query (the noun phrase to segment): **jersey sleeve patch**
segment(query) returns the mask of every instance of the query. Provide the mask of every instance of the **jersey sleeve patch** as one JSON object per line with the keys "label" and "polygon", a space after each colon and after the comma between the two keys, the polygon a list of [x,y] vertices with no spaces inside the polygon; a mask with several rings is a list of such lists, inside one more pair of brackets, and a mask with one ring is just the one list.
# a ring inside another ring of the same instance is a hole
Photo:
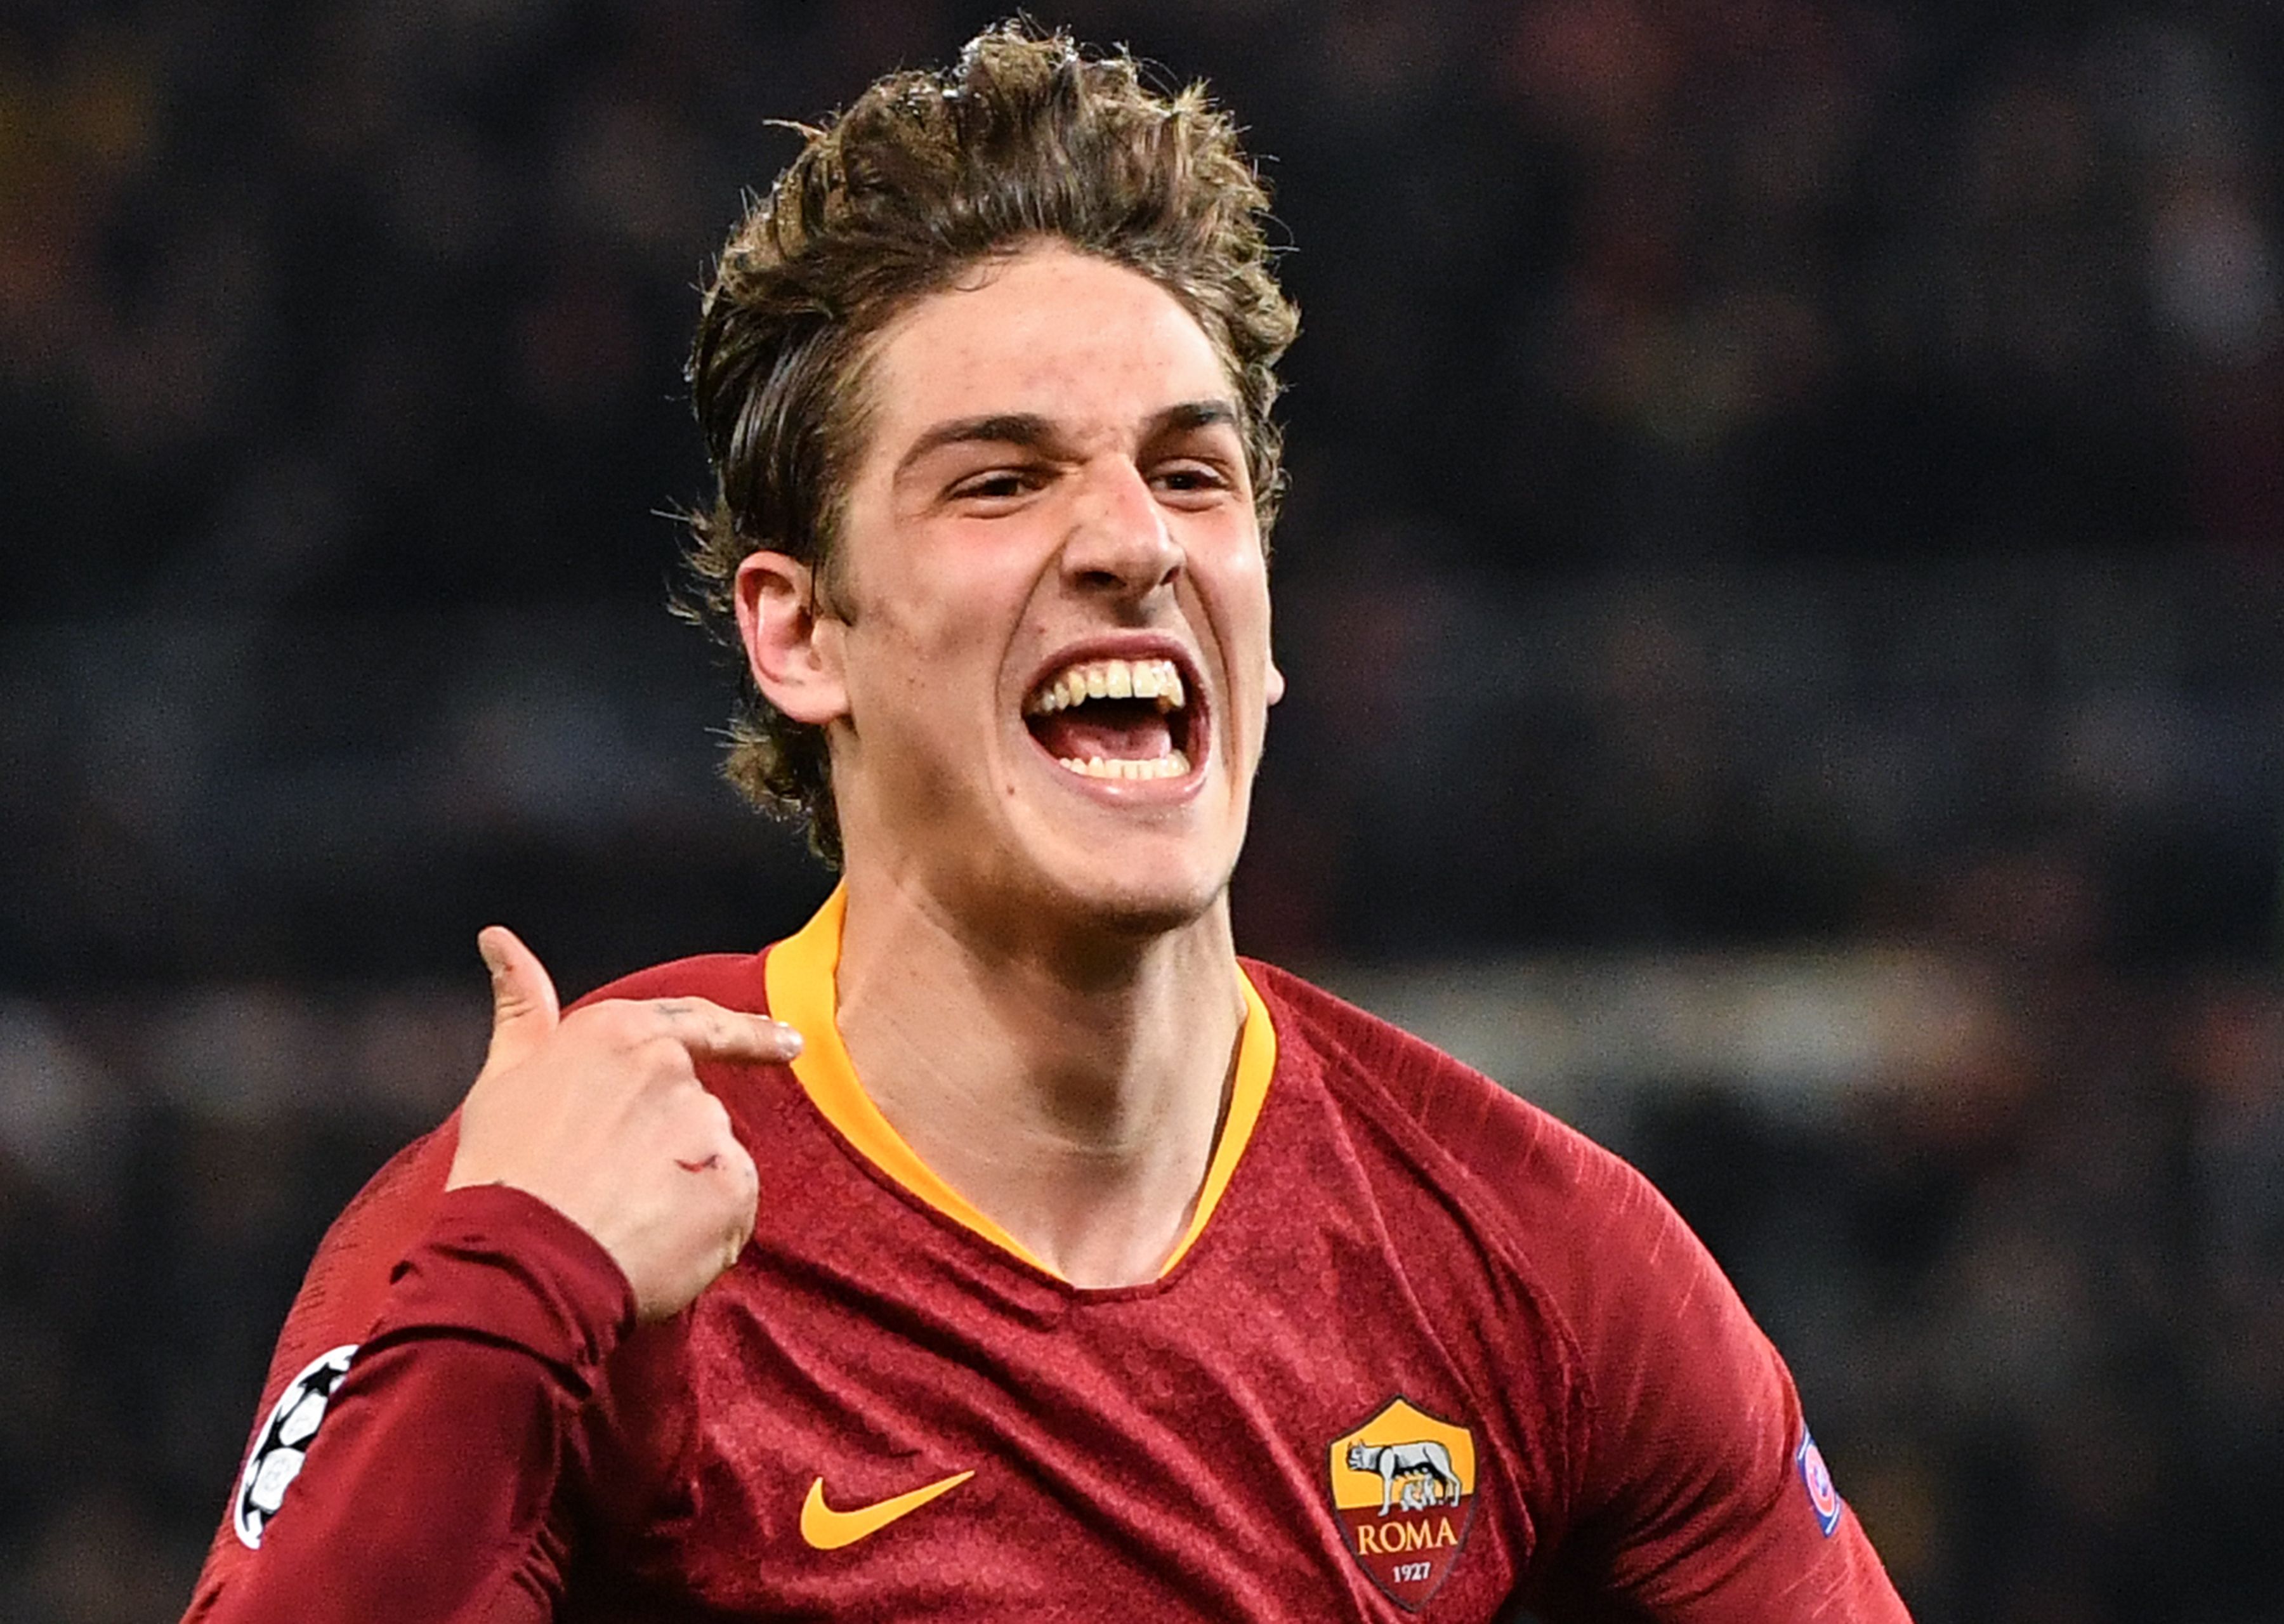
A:
{"label": "jersey sleeve patch", "polygon": [[288,1383],[255,1436],[232,1503],[232,1526],[238,1538],[248,1550],[259,1550],[266,1525],[278,1510],[288,1487],[298,1475],[324,1417],[332,1393],[347,1371],[358,1345],[336,1347],[312,1362]]}
{"label": "jersey sleeve patch", "polygon": [[1805,1428],[1795,1456],[1795,1464],[1824,1538],[1831,1538],[1841,1521],[1842,1503],[1824,1457],[1811,1434]]}

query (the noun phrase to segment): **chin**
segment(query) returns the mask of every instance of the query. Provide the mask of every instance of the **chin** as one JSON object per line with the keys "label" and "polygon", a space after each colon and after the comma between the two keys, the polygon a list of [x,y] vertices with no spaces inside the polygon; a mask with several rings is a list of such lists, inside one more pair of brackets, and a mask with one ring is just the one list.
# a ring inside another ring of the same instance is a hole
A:
{"label": "chin", "polygon": [[1210,911],[1226,892],[1218,890],[1207,894],[1125,894],[1109,899],[1093,910],[1094,917],[1106,932],[1138,939],[1160,937],[1190,926]]}
{"label": "chin", "polygon": [[1097,867],[1093,872],[1046,879],[1038,904],[1068,918],[1079,930],[1138,941],[1166,935],[1188,927],[1214,910],[1226,896],[1228,872],[1224,867],[1208,872],[1185,872],[1162,868],[1144,875],[1104,873]]}

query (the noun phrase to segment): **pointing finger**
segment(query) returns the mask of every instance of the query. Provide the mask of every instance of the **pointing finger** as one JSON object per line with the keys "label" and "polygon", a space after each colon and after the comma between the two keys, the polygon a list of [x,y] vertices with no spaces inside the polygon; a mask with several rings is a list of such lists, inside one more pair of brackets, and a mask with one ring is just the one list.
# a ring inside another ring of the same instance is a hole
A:
{"label": "pointing finger", "polygon": [[686,1048],[692,1058],[766,1064],[788,1062],[802,1050],[802,1038],[795,1028],[764,1016],[731,1010],[704,999],[692,997],[655,1001],[652,1008],[666,1021],[669,1035]]}

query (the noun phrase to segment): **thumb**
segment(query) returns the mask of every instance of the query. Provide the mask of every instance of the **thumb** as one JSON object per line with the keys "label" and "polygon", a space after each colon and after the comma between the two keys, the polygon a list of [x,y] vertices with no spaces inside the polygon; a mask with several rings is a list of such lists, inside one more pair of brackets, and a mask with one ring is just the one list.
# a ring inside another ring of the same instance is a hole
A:
{"label": "thumb", "polygon": [[494,1006],[492,1033],[484,1069],[489,1073],[514,1066],[528,1056],[554,1031],[560,1019],[558,995],[547,971],[529,948],[505,926],[491,925],[480,932],[477,948],[489,972]]}

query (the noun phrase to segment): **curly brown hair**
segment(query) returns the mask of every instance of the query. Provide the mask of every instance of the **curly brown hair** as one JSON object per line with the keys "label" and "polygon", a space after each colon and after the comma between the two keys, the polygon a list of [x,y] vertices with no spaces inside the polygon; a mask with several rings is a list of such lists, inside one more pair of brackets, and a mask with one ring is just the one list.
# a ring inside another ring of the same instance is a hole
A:
{"label": "curly brown hair", "polygon": [[[1015,20],[978,35],[949,71],[891,73],[822,128],[802,127],[805,146],[730,235],[706,295],[687,371],[716,488],[710,507],[690,516],[690,591],[677,606],[743,655],[732,607],[735,571],[753,550],[775,550],[810,565],[820,609],[831,611],[841,496],[864,444],[868,344],[898,312],[986,262],[1047,238],[1146,275],[1184,304],[1220,355],[1234,389],[1264,545],[1282,489],[1276,364],[1296,332],[1297,313],[1271,275],[1266,193],[1231,121],[1196,83],[1168,96],[1146,87],[1130,55],[1088,56],[1067,36]],[[756,805],[807,818],[814,849],[837,866],[841,846],[824,730],[785,717],[763,697],[748,672],[731,727],[724,776]]]}

